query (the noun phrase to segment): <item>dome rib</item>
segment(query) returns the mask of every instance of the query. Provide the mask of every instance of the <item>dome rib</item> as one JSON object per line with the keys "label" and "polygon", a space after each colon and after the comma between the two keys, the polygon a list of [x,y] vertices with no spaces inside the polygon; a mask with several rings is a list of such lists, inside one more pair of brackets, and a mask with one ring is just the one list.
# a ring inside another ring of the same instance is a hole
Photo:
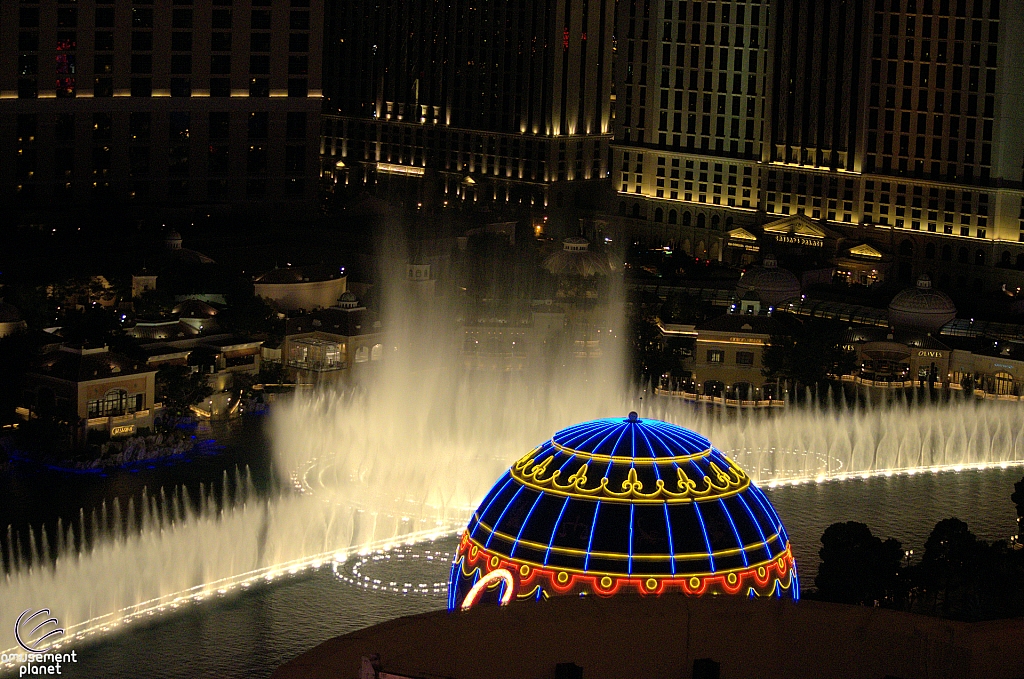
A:
{"label": "dome rib", "polygon": [[[798,597],[798,581],[787,534],[772,505],[739,467],[698,434],[664,422],[640,420],[633,412],[628,419],[595,420],[561,430],[515,463],[487,494],[468,524],[453,561],[451,607],[468,607],[497,596],[496,591],[477,588],[477,583],[515,582],[515,598],[539,598],[569,593],[610,595],[625,588],[651,595],[673,590],[696,596],[707,592]],[[501,577],[483,577],[501,568]]]}

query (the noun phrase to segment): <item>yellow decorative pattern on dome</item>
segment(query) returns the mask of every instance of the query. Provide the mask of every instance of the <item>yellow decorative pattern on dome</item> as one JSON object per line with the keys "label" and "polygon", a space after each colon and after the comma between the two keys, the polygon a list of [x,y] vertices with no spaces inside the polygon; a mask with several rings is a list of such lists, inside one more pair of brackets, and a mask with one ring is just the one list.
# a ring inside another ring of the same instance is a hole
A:
{"label": "yellow decorative pattern on dome", "polygon": [[562,483],[560,470],[555,470],[545,476],[554,459],[554,455],[548,455],[538,462],[534,459],[535,450],[517,462],[511,469],[512,476],[523,485],[539,491],[565,496],[638,503],[648,503],[705,501],[727,497],[743,491],[750,485],[750,480],[746,473],[734,464],[730,464],[727,471],[723,471],[715,462],[708,462],[710,473],[699,482],[689,477],[681,467],[676,466],[677,489],[669,489],[663,479],[656,479],[653,491],[645,492],[643,482],[639,479],[635,468],[630,466],[626,478],[619,489],[614,489],[612,481],[607,477],[602,477],[596,486],[587,487],[589,462],[585,462]]}

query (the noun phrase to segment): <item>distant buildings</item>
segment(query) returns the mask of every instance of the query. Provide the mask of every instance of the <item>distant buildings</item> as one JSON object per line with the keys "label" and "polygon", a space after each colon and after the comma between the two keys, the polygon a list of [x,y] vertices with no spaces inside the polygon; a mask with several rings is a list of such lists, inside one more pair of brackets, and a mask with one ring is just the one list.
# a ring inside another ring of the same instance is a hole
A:
{"label": "distant buildings", "polygon": [[357,1],[328,4],[325,94],[327,101],[322,152],[326,176],[341,190],[346,187],[375,189],[436,207],[458,204],[544,208],[569,206],[584,182],[607,178],[610,136],[614,6],[612,0],[529,0],[512,4],[495,0],[437,3],[420,0]]}
{"label": "distant buildings", "polygon": [[[1024,48],[1024,5],[996,0],[901,3],[796,0],[744,3],[718,3],[627,0],[618,4],[612,178],[619,210],[634,235],[676,244],[695,256],[720,260],[734,227],[746,228],[789,215],[802,215],[894,258],[893,274],[906,284],[927,271],[940,286],[982,290],[1024,282],[1024,71],[1019,66]],[[870,279],[870,270],[849,275]]]}
{"label": "distant buildings", "polygon": [[0,197],[15,204],[39,206],[97,201],[185,204],[234,203],[241,201],[312,201],[318,192],[323,0],[266,0],[139,2],[38,0],[0,3]]}
{"label": "distant buildings", "polygon": [[257,277],[254,285],[255,295],[264,299],[281,311],[310,310],[333,306],[347,290],[347,278],[344,267],[331,267],[319,266],[289,267],[274,269]]}
{"label": "distant buildings", "polygon": [[383,329],[377,314],[362,306],[352,292],[345,292],[336,305],[288,318],[286,322],[286,335],[280,350],[282,366],[290,377],[300,383],[316,383],[336,381],[357,375],[369,368],[379,366],[384,357],[384,340]]}
{"label": "distant buildings", "polygon": [[95,349],[67,347],[45,354],[26,373],[22,403],[24,416],[51,416],[71,424],[78,436],[90,430],[102,430],[113,436],[135,434],[139,428],[152,427],[156,369],[109,350],[105,347]]}

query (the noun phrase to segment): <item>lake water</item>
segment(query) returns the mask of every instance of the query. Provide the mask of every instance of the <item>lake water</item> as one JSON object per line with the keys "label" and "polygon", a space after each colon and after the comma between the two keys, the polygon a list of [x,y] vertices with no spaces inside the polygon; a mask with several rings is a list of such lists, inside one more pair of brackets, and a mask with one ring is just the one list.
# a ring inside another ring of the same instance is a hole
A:
{"label": "lake water", "polygon": [[[447,602],[444,593],[406,595],[368,590],[344,581],[327,568],[196,605],[152,622],[136,622],[117,634],[76,646],[80,657],[69,676],[111,679],[146,677],[173,679],[257,679],[269,676],[280,664],[332,637],[394,618],[443,608]],[[872,478],[766,489],[789,531],[805,588],[813,585],[820,536],[829,523],[852,520],[864,522],[880,537],[895,537],[919,555],[935,522],[953,516],[966,520],[977,536],[989,540],[1004,539],[1016,532],[1014,508],[1008,497],[1024,472],[1018,468]],[[448,561],[440,557],[454,550],[454,536],[408,549],[401,559],[371,561],[359,568],[359,575],[386,582],[428,584],[446,580]],[[341,567],[341,572],[351,577],[352,559]],[[432,561],[424,556],[438,554]]]}

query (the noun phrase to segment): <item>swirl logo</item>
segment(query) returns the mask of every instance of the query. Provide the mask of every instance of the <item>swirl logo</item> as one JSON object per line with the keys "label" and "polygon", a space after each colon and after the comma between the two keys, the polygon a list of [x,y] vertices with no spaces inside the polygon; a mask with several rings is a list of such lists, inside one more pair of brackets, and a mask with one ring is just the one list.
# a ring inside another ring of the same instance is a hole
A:
{"label": "swirl logo", "polygon": [[56,617],[52,616],[49,609],[41,609],[33,612],[31,609],[27,609],[19,616],[15,625],[15,636],[20,646],[27,651],[33,653],[41,653],[45,641],[51,637],[63,635],[65,630],[59,627],[59,622]]}

